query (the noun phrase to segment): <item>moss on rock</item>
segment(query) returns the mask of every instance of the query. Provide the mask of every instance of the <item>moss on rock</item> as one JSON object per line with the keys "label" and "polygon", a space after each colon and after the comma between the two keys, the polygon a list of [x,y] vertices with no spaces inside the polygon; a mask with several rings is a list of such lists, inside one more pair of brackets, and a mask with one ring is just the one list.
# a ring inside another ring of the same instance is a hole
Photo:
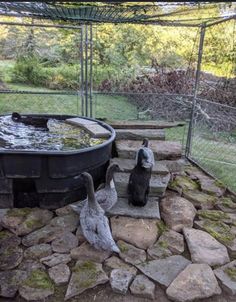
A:
{"label": "moss on rock", "polygon": [[11,233],[8,231],[4,230],[0,232],[0,240],[1,240],[11,237]]}
{"label": "moss on rock", "polygon": [[161,235],[166,231],[168,230],[168,228],[165,223],[161,220],[158,220],[156,223],[158,231],[158,234]]}
{"label": "moss on rock", "polygon": [[27,228],[32,229],[41,228],[39,227],[43,226],[42,222],[38,219],[34,218],[30,218],[30,217],[26,219],[24,223]]}
{"label": "moss on rock", "polygon": [[225,185],[223,184],[224,183],[218,180],[215,180],[214,183],[217,187],[224,189],[225,189]]}
{"label": "moss on rock", "polygon": [[236,268],[234,267],[229,267],[225,269],[224,272],[229,276],[231,280],[236,281]]}
{"label": "moss on rock", "polygon": [[23,283],[24,286],[26,286],[37,289],[49,289],[53,290],[54,289],[54,285],[52,281],[46,272],[42,270],[38,269],[37,270],[33,270],[30,275]]}
{"label": "moss on rock", "polygon": [[89,261],[85,261],[81,263],[77,263],[73,269],[73,272],[77,272],[88,271],[88,270],[93,271],[95,272],[96,270],[96,266],[94,262],[87,260]]}
{"label": "moss on rock", "polygon": [[178,191],[179,189],[186,190],[195,190],[199,189],[199,184],[187,176],[178,176],[180,175],[176,176],[174,180],[169,183],[169,187],[173,189]]}
{"label": "moss on rock", "polygon": [[13,208],[15,209],[10,209],[7,213],[6,215],[10,217],[19,217],[26,218],[32,211],[32,209],[30,208]]}
{"label": "moss on rock", "polygon": [[219,200],[219,204],[220,203],[224,206],[232,209],[236,209],[236,203],[231,200],[233,199],[226,197],[222,198]]}
{"label": "moss on rock", "polygon": [[119,250],[120,248],[121,253],[124,253],[128,251],[129,249],[124,242],[120,241],[118,243]]}
{"label": "moss on rock", "polygon": [[232,243],[235,238],[235,235],[231,233],[231,230],[229,226],[220,221],[214,221],[207,219],[203,221],[205,222],[204,223],[203,226],[206,231],[212,236],[220,242],[227,245]]}
{"label": "moss on rock", "polygon": [[230,217],[225,212],[216,210],[199,210],[198,212],[198,216],[200,216],[200,217],[215,221],[230,219]]}
{"label": "moss on rock", "polygon": [[158,243],[162,248],[167,249],[168,247],[168,243],[165,241],[158,241]]}

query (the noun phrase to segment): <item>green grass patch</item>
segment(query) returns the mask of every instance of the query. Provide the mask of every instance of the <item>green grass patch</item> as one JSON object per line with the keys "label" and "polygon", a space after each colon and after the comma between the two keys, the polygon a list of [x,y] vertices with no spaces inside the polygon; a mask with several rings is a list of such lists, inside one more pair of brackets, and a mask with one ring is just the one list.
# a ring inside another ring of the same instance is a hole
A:
{"label": "green grass patch", "polygon": [[[81,100],[80,96],[72,95],[49,95],[15,94],[0,94],[0,114],[5,114],[14,112],[25,113],[37,113],[60,114],[81,114]],[[117,119],[122,120],[133,119],[137,117],[137,111],[136,106],[127,101],[126,97],[121,96],[99,95],[94,95],[93,99],[94,107],[94,116],[97,118]],[[37,91],[43,92],[52,91],[56,91],[43,88],[38,88],[26,85],[11,84],[9,87],[14,90]]]}

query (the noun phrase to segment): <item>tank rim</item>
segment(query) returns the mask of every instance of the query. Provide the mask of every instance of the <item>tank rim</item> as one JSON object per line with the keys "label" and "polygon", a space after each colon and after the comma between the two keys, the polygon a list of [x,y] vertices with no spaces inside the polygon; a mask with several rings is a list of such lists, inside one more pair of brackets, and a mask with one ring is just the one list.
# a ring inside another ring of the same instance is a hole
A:
{"label": "tank rim", "polygon": [[[8,155],[12,154],[33,155],[50,155],[63,156],[74,155],[92,151],[102,148],[112,143],[115,139],[116,135],[115,131],[111,126],[104,122],[100,121],[96,119],[78,115],[74,115],[52,114],[31,114],[27,113],[27,114],[22,113],[22,115],[39,116],[59,117],[72,118],[76,117],[85,119],[97,122],[100,125],[107,129],[111,132],[111,136],[107,139],[101,144],[90,147],[85,148],[78,150],[67,151],[63,151],[41,150],[12,150],[6,149],[0,150],[0,154],[8,154]],[[10,114],[1,114],[0,117],[3,116],[7,116]]]}

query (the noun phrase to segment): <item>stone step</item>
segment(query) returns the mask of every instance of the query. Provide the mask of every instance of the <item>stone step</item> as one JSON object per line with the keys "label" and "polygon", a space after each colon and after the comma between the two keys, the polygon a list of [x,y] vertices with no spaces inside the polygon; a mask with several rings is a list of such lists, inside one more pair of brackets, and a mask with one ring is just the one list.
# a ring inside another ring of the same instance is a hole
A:
{"label": "stone step", "polygon": [[[170,179],[170,174],[164,175],[152,174],[150,182],[150,190],[149,197],[162,197],[165,193],[168,183]],[[129,180],[130,173],[120,172],[118,172],[114,174],[114,180],[116,189],[119,197],[127,197],[128,195],[127,189]]]}
{"label": "stone step", "polygon": [[[131,172],[135,165],[135,160],[133,159],[115,158],[111,159],[111,162],[118,164],[121,169],[125,172]],[[152,170],[153,175],[154,174],[165,175],[169,174],[169,171],[165,164],[163,164],[160,162],[158,162],[156,161],[154,166]]]}
{"label": "stone step", "polygon": [[[169,141],[165,141],[151,140],[149,143],[149,145],[152,150],[154,154],[155,160],[169,160],[181,158],[182,151],[182,147],[180,143],[176,142]],[[138,149],[142,146],[142,141],[128,140],[116,140],[115,145],[116,143],[116,148],[118,153],[118,157],[122,158],[135,159],[136,153]]]}
{"label": "stone step", "polygon": [[150,140],[165,140],[165,131],[161,129],[157,130],[159,129],[116,129],[116,139],[121,139],[138,140],[142,140],[143,138],[147,138]]}
{"label": "stone step", "polygon": [[132,205],[129,205],[128,202],[127,198],[119,198],[117,202],[111,209],[106,212],[108,216],[126,216],[136,218],[156,219],[160,219],[159,202],[159,198],[157,197],[149,197],[148,200],[147,204],[143,207],[136,207]]}
{"label": "stone step", "polygon": [[185,122],[176,122],[148,121],[139,120],[121,121],[117,120],[115,121],[107,121],[107,123],[113,127],[115,129],[162,129],[176,127],[185,125]]}

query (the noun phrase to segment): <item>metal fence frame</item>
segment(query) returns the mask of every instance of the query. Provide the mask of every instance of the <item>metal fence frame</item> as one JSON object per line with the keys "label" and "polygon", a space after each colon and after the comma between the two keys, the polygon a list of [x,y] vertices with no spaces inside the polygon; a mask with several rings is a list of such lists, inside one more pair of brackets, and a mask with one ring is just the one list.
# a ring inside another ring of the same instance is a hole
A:
{"label": "metal fence frame", "polygon": [[[85,23],[79,26],[47,24],[29,24],[13,22],[0,22],[0,25],[25,26],[44,27],[64,28],[78,30],[80,33],[80,70],[81,74],[80,77],[80,88],[78,91],[50,92],[24,91],[10,91],[2,90],[0,93],[9,94],[23,93],[30,94],[42,94],[75,95],[81,95],[81,115],[91,117],[94,115],[93,104],[93,95],[97,93],[93,91],[92,83],[93,67],[93,36],[92,23]],[[185,151],[185,157],[199,166],[199,165],[191,156],[193,133],[193,121],[196,108],[197,97],[198,93],[201,69],[202,58],[204,47],[204,39],[207,28],[231,20],[236,20],[236,16],[234,15],[218,21],[218,20],[210,24],[204,23],[197,26],[200,30],[200,36],[198,48],[197,65],[193,94],[191,95],[192,99],[192,106]],[[156,26],[161,26],[161,24],[156,24]]]}

